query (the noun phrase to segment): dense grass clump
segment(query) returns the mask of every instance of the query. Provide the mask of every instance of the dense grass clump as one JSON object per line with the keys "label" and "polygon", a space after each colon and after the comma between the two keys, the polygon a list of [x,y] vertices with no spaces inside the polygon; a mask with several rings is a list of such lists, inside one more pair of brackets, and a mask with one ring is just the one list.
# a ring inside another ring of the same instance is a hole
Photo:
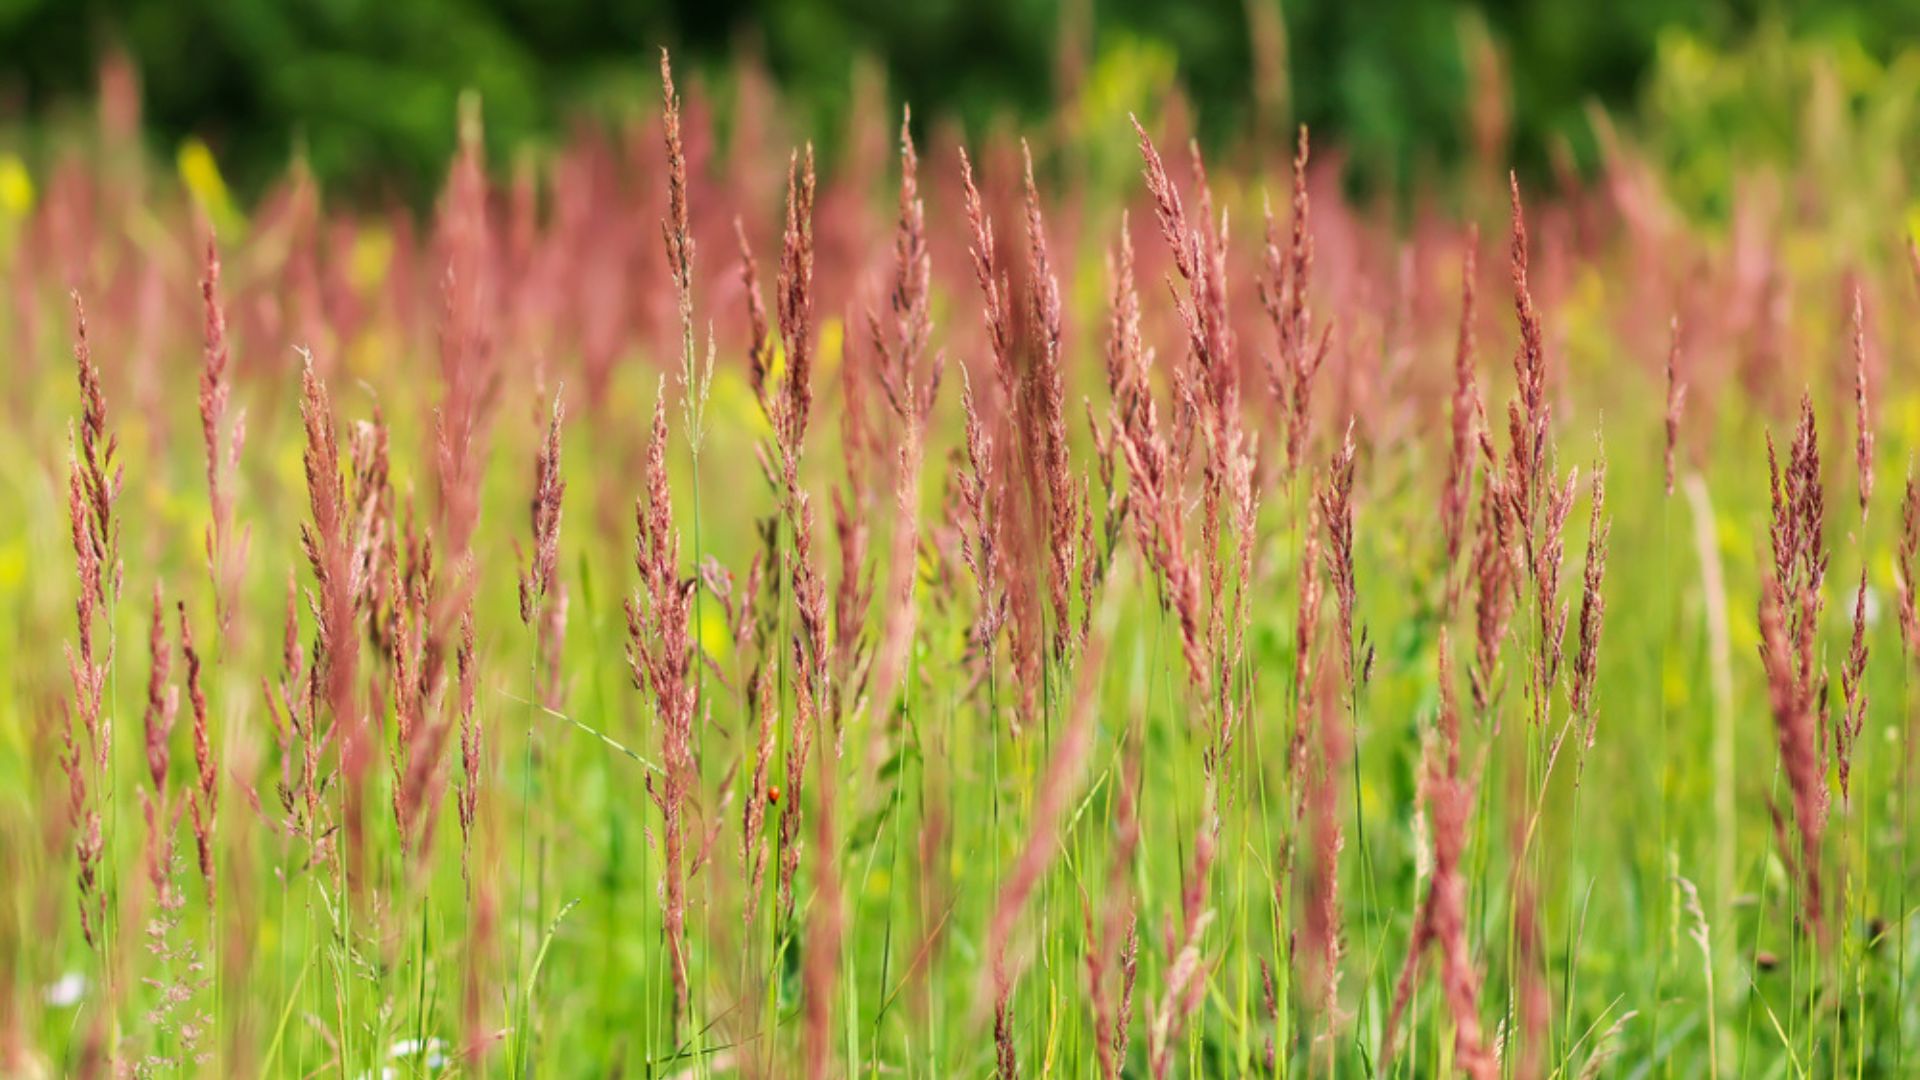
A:
{"label": "dense grass clump", "polygon": [[1215,173],[1155,124],[1113,117],[1115,144],[1138,143],[1140,182],[1107,198],[1045,144],[916,147],[907,118],[827,168],[736,123],[731,145],[681,102],[663,58],[663,108],[617,138],[589,131],[503,185],[484,171],[475,110],[430,220],[329,206],[300,169],[251,218],[209,227],[205,205],[101,158],[69,161],[3,232],[13,376],[0,489],[0,651],[14,691],[0,714],[0,1072],[29,1075],[1243,1076],[1904,1075],[1914,1068],[1911,666],[1920,658],[1920,487],[1901,464],[1920,443],[1912,267],[1889,206],[1885,238],[1849,247],[1822,230],[1841,193],[1806,186],[1789,213],[1756,182],[1722,231],[1666,214],[1658,176],[1621,136],[1591,190],[1465,189],[1461,212],[1405,223],[1348,200],[1301,130],[1289,165],[1251,148]]}

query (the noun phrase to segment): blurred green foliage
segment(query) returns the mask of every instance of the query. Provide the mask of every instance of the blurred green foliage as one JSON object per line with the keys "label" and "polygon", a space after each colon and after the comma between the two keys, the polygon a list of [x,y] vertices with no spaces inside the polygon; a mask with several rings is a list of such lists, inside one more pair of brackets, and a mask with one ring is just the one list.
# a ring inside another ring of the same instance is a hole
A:
{"label": "blurred green foliage", "polygon": [[496,150],[553,134],[578,109],[652,100],[654,47],[666,43],[719,87],[734,56],[761,57],[814,131],[835,132],[852,102],[852,70],[862,57],[882,62],[893,97],[914,102],[920,116],[957,115],[975,129],[1009,111],[1034,120],[1061,98],[1061,72],[1095,73],[1105,57],[1172,56],[1179,81],[1197,105],[1201,133],[1215,143],[1256,130],[1272,136],[1290,119],[1304,120],[1349,149],[1357,175],[1399,185],[1468,151],[1477,55],[1495,56],[1514,157],[1536,168],[1561,144],[1581,163],[1593,156],[1585,110],[1591,101],[1618,108],[1640,101],[1663,46],[1683,39],[1722,49],[1747,40],[1758,26],[1777,26],[1786,37],[1839,38],[1876,63],[1920,31],[1920,4],[1900,0],[1613,0],[1602,5],[1549,0],[1397,0],[1391,3],[1302,0],[709,0],[0,0],[1,91],[19,117],[39,117],[50,104],[84,102],[102,49],[124,48],[143,75],[148,135],[165,154],[187,133],[203,134],[244,193],[278,172],[298,144],[324,180],[366,193],[392,189],[416,195],[434,183],[453,145],[455,99],[468,86],[482,92]]}
{"label": "blurred green foliage", "polygon": [[1654,156],[1669,193],[1692,217],[1721,218],[1731,214],[1739,183],[1770,164],[1794,159],[1810,183],[1827,192],[1851,192],[1851,197],[1833,201],[1830,228],[1838,234],[1840,250],[1866,245],[1886,231],[1879,208],[1909,205],[1909,225],[1920,221],[1920,207],[1906,187],[1920,162],[1920,48],[1910,46],[1882,60],[1852,36],[1814,42],[1792,37],[1779,24],[1769,24],[1736,50],[1719,50],[1693,37],[1671,32],[1661,35],[1641,106],[1646,134],[1643,143]]}

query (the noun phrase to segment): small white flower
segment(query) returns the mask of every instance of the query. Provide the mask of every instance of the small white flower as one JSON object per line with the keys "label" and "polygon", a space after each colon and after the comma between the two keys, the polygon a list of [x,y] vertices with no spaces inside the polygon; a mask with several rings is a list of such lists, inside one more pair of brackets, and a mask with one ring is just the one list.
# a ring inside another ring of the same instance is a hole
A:
{"label": "small white flower", "polygon": [[413,1057],[424,1052],[426,1065],[435,1068],[445,1065],[444,1044],[438,1037],[424,1040],[409,1038],[396,1041],[389,1049],[389,1060],[396,1060]]}
{"label": "small white flower", "polygon": [[70,1007],[79,1003],[85,993],[87,985],[84,975],[78,972],[68,972],[53,983],[47,986],[44,992],[44,1001],[48,1006],[56,1008]]}

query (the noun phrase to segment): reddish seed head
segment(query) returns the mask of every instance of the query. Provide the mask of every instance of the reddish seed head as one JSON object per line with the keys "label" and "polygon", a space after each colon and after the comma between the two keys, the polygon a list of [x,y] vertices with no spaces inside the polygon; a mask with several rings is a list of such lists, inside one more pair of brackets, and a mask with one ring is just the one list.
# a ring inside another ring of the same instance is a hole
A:
{"label": "reddish seed head", "polygon": [[1850,319],[1856,418],[1856,467],[1858,496],[1861,514],[1864,520],[1872,494],[1874,434],[1870,416],[1867,359],[1863,310],[1860,287],[1856,280],[1851,287]]}

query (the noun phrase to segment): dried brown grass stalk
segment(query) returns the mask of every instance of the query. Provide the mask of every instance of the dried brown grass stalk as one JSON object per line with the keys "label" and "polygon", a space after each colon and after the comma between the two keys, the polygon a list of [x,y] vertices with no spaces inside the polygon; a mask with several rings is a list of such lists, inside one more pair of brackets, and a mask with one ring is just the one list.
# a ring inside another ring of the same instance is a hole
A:
{"label": "dried brown grass stalk", "polygon": [[1538,575],[1538,510],[1542,497],[1551,498],[1547,485],[1552,449],[1550,442],[1551,404],[1547,394],[1544,334],[1528,282],[1528,235],[1516,177],[1510,175],[1511,229],[1510,265],[1515,308],[1521,339],[1514,358],[1515,398],[1509,405],[1510,455],[1504,484],[1522,528],[1522,539],[1527,545],[1529,572]]}
{"label": "dried brown grass stalk", "polygon": [[213,751],[208,705],[202,681],[202,660],[195,646],[184,602],[177,605],[178,626],[181,653],[187,670],[186,679],[187,695],[193,716],[192,736],[196,769],[194,786],[189,793],[189,806],[199,868],[205,887],[209,907],[213,906],[217,897],[217,870],[215,858],[216,816],[218,805],[218,773]]}
{"label": "dried brown grass stalk", "polygon": [[563,499],[566,485],[561,470],[561,432],[565,414],[563,400],[556,394],[544,440],[535,456],[533,489],[529,504],[533,553],[521,572],[518,589],[520,618],[531,627],[545,602],[555,589]]}
{"label": "dried brown grass stalk", "polygon": [[1048,637],[1055,661],[1064,660],[1074,637],[1070,611],[1072,586],[1075,579],[1075,537],[1082,510],[1071,471],[1064,413],[1064,382],[1062,342],[1062,305],[1054,273],[1030,149],[1022,142],[1022,156],[1028,252],[1026,325],[1032,355],[1027,376],[1026,403],[1033,432],[1038,435],[1040,479],[1034,498],[1044,509],[1048,594],[1053,615]]}
{"label": "dried brown grass stalk", "polygon": [[1828,809],[1823,756],[1816,745],[1818,726],[1811,701],[1803,691],[1778,583],[1772,583],[1762,590],[1759,617],[1761,648],[1782,769],[1788,781],[1799,842],[1798,853],[1788,853],[1802,889],[1804,918],[1816,931],[1824,934],[1820,847]]}
{"label": "dried brown grass stalk", "polygon": [[993,1033],[995,1045],[995,1080],[1018,1080],[1018,1059],[1012,1031],[1011,1002],[1011,981],[997,973],[994,977],[995,995],[993,1005]]}
{"label": "dried brown grass stalk", "polygon": [[895,526],[889,558],[888,598],[874,678],[875,698],[884,708],[891,700],[912,645],[918,608],[914,594],[919,568],[920,526],[920,476],[925,452],[926,430],[941,378],[945,356],[937,355],[928,370],[921,369],[931,333],[930,302],[931,257],[926,237],[925,210],[918,189],[918,159],[910,135],[910,114],[903,114],[899,137],[901,169],[898,216],[887,318],[870,311],[867,325],[878,364],[877,375],[889,408],[898,423],[900,445],[895,476]]}
{"label": "dried brown grass stalk", "polygon": [[1260,282],[1261,299],[1277,338],[1277,355],[1269,366],[1269,382],[1284,411],[1287,473],[1296,474],[1305,452],[1311,428],[1313,381],[1327,357],[1331,326],[1323,327],[1316,344],[1309,293],[1314,251],[1306,179],[1311,150],[1308,129],[1300,126],[1294,160],[1289,240],[1283,249],[1270,205],[1266,211],[1264,274]]}
{"label": "dried brown grass stalk", "polygon": [[338,732],[320,725],[321,687],[317,668],[309,669],[300,641],[298,618],[300,595],[296,571],[288,570],[279,677],[274,680],[262,679],[262,694],[278,744],[283,768],[275,790],[282,813],[281,828],[288,838],[304,841],[310,862],[320,862],[331,844],[332,825],[325,816],[322,795],[335,776],[323,766],[324,752]]}
{"label": "dried brown grass stalk", "polygon": [[[429,655],[437,646],[433,624],[435,599],[429,581],[420,578],[403,584],[397,567],[390,572],[396,605],[389,645],[397,734],[394,761],[393,807],[398,835],[411,872],[417,876],[431,870],[431,849],[447,779],[445,747],[457,723],[439,707],[443,679]],[[456,648],[456,669],[459,682],[459,725],[471,726],[473,664],[472,643],[465,635],[471,620],[470,608],[463,613],[462,639]],[[475,807],[461,805],[464,860]],[[461,800],[478,800],[478,772],[470,779],[463,775],[473,786],[460,792]]]}
{"label": "dried brown grass stalk", "polygon": [[74,317],[74,351],[81,398],[81,421],[78,429],[77,480],[85,513],[84,528],[75,528],[75,545],[84,541],[91,549],[91,558],[98,569],[90,584],[100,605],[111,604],[119,596],[122,574],[119,550],[120,531],[113,511],[123,485],[123,471],[117,460],[119,438],[108,430],[107,407],[99,369],[92,359],[86,314],[79,292],[71,294]]}
{"label": "dried brown grass stalk", "polygon": [[1307,779],[1307,822],[1310,846],[1303,928],[1304,948],[1314,965],[1308,969],[1308,984],[1326,1029],[1319,1038],[1331,1061],[1335,1038],[1342,1019],[1339,1005],[1340,961],[1345,950],[1338,862],[1344,845],[1339,796],[1339,778],[1351,749],[1350,737],[1344,729],[1343,712],[1331,669],[1320,667],[1311,707],[1307,710],[1317,734],[1317,753]]}
{"label": "dried brown grass stalk", "polygon": [[1011,408],[1017,393],[1018,382],[1011,289],[1003,267],[997,262],[992,224],[984,209],[980,193],[975,183],[971,160],[964,148],[960,152],[966,211],[972,242],[970,253],[973,269],[983,297],[983,322],[988,338],[993,368],[1005,408]]}
{"label": "dried brown grass stalk", "polygon": [[455,655],[456,676],[458,691],[458,732],[462,781],[456,800],[457,818],[461,829],[462,875],[472,885],[472,857],[473,837],[478,823],[479,793],[485,769],[485,734],[482,722],[475,708],[477,675],[475,618],[469,609],[462,614],[459,639]]}
{"label": "dried brown grass stalk", "polygon": [[[1577,631],[1577,649],[1568,689],[1569,704],[1573,715],[1583,729],[1584,749],[1590,752],[1594,745],[1597,726],[1594,698],[1598,680],[1598,651],[1606,605],[1603,587],[1611,525],[1605,513],[1605,482],[1607,467],[1603,443],[1599,450],[1589,481],[1590,510],[1580,609]],[[1579,759],[1583,769],[1586,758],[1584,752]]]}
{"label": "dried brown grass stalk", "polygon": [[[781,552],[784,576],[790,581],[798,627],[790,642],[794,679],[795,713],[786,750],[784,803],[777,824],[778,870],[777,909],[783,934],[792,926],[795,902],[794,884],[803,851],[802,802],[806,770],[821,724],[834,723],[833,640],[825,583],[815,551],[815,517],[808,494],[800,486],[797,473],[812,398],[811,359],[814,343],[813,304],[814,233],[813,222],[815,184],[813,151],[810,145],[789,161],[785,228],[777,293],[777,323],[787,362],[785,385],[778,397],[762,389],[762,408],[771,423],[781,464],[776,482],[781,492],[781,511],[792,539],[792,549]],[[750,314],[754,321],[755,356],[765,355],[766,333],[757,298],[750,287]],[[831,849],[822,848],[820,859],[831,858]],[[745,255],[747,273],[751,273],[751,255]]]}
{"label": "dried brown grass stalk", "polygon": [[1294,819],[1304,819],[1308,800],[1308,764],[1311,746],[1309,736],[1314,726],[1315,695],[1320,682],[1319,627],[1323,597],[1322,565],[1320,544],[1319,511],[1316,503],[1309,505],[1299,572],[1299,597],[1294,638],[1293,697],[1293,730],[1289,748],[1289,785],[1294,794]]}
{"label": "dried brown grass stalk", "polygon": [[566,484],[562,471],[561,437],[566,417],[563,401],[556,393],[543,442],[535,455],[532,493],[528,502],[532,553],[526,560],[519,581],[520,619],[533,630],[537,677],[534,698],[545,708],[558,712],[564,702],[564,676],[562,666],[567,610],[567,590],[558,573],[559,547]]}
{"label": "dried brown grass stalk", "polygon": [[1491,449],[1483,442],[1484,472],[1479,515],[1470,570],[1474,584],[1475,650],[1469,683],[1476,712],[1483,718],[1491,715],[1499,692],[1500,654],[1506,638],[1518,588],[1512,505],[1503,490]]}
{"label": "dried brown grass stalk", "polygon": [[[1811,755],[1803,765],[1812,770],[1813,786],[1805,791],[1795,788],[1796,806],[1820,811],[1815,815],[1796,813],[1804,840],[1810,836],[1817,847],[1818,825],[1824,822],[1827,796],[1824,781],[1829,761],[1827,721],[1827,678],[1819,659],[1818,640],[1828,559],[1824,539],[1824,496],[1817,428],[1810,398],[1803,395],[1799,418],[1783,472],[1770,433],[1767,438],[1771,513],[1769,535],[1772,569],[1763,587],[1763,613],[1770,610],[1780,637],[1781,658],[1774,657],[1774,643],[1762,642],[1777,725],[1781,726],[1784,767],[1787,748],[1785,737],[1789,727],[1794,730],[1793,752]],[[1803,747],[1797,736],[1801,722],[1812,725],[1811,736]]]}
{"label": "dried brown grass stalk", "polygon": [[1443,995],[1454,1025],[1454,1063],[1473,1080],[1487,1080],[1498,1075],[1498,1062],[1483,1041],[1479,1017],[1480,976],[1466,939],[1466,885],[1462,864],[1476,800],[1477,779],[1462,773],[1461,721],[1451,678],[1452,656],[1447,631],[1442,628],[1438,656],[1440,691],[1439,744],[1429,743],[1422,761],[1421,785],[1433,823],[1433,870],[1428,892],[1417,911],[1407,956],[1398,979],[1381,1046],[1381,1072],[1389,1072],[1399,1020],[1414,991],[1426,949],[1436,947],[1440,950]]}
{"label": "dried brown grass stalk", "polygon": [[805,441],[812,400],[812,366],[814,346],[813,297],[814,250],[813,215],[815,197],[814,148],[809,144],[789,162],[785,227],[776,293],[777,325],[786,357],[785,397],[776,414],[770,415],[782,453],[789,490],[794,486],[794,472]]}
{"label": "dried brown grass stalk", "polygon": [[738,276],[747,309],[748,334],[747,349],[748,374],[750,387],[763,414],[778,434],[780,427],[775,418],[780,409],[779,401],[771,395],[767,382],[772,367],[773,351],[767,316],[760,289],[758,264],[753,254],[743,221],[737,216],[733,222],[739,263]]}
{"label": "dried brown grass stalk", "polygon": [[[995,615],[994,630],[1006,629],[1019,700],[1011,722],[1017,731],[1033,715],[1049,640],[1063,644],[1067,626],[1065,586],[1071,578],[1072,514],[1061,514],[1067,544],[1057,544],[1051,492],[1056,482],[1072,483],[1066,473],[1064,431],[1053,431],[1048,403],[1059,347],[1060,317],[1057,287],[1052,279],[1044,229],[1035,200],[1028,214],[1027,289],[1018,295],[996,255],[993,225],[984,208],[968,156],[962,150],[961,167],[975,276],[981,290],[998,400],[999,437],[979,444],[997,452],[992,472],[999,485],[990,502],[997,558],[994,569],[1004,601],[1006,618]],[[1042,566],[1049,583],[1049,598],[1040,597]]]}
{"label": "dried brown grass stalk", "polygon": [[148,831],[143,856],[154,897],[163,908],[168,903],[174,847],[172,830],[178,819],[178,808],[170,805],[168,781],[172,732],[178,708],[178,689],[171,684],[170,650],[166,642],[161,587],[156,584],[152,596],[148,640],[150,663],[142,725],[146,771],[151,790],[142,790],[142,808]]}
{"label": "dried brown grass stalk", "polygon": [[782,925],[791,924],[794,907],[794,882],[802,854],[802,791],[808,763],[830,692],[828,625],[824,584],[815,567],[813,548],[814,520],[810,503],[802,495],[799,507],[799,521],[791,558],[795,605],[801,628],[792,641],[796,712],[787,748],[785,801],[778,824],[778,845],[781,855],[778,885],[778,905]]}
{"label": "dried brown grass stalk", "polygon": [[1852,283],[1850,309],[1850,335],[1853,366],[1853,387],[1856,421],[1855,463],[1859,508],[1863,522],[1866,517],[1873,490],[1873,460],[1874,436],[1869,407],[1868,360],[1861,291],[1857,280]]}
{"label": "dried brown grass stalk", "polygon": [[687,1015],[689,993],[685,934],[687,861],[685,846],[688,805],[699,777],[694,754],[694,725],[699,706],[697,685],[691,678],[694,646],[690,638],[690,606],[697,583],[678,574],[679,548],[666,467],[667,421],[664,381],[657,396],[645,467],[646,495],[635,502],[636,565],[641,587],[627,602],[628,651],[635,687],[651,694],[661,735],[661,777],[648,776],[647,789],[664,817],[664,882],[662,890],[668,951],[675,997],[675,1022]]}
{"label": "dried brown grass stalk", "polygon": [[859,699],[870,671],[872,640],[868,632],[868,616],[872,606],[876,569],[870,557],[872,517],[876,511],[870,464],[873,455],[863,449],[865,424],[862,386],[868,377],[855,374],[856,365],[847,365],[843,370],[843,445],[844,485],[833,487],[830,498],[835,546],[838,557],[831,606],[832,648],[828,659],[833,695],[826,703],[826,714],[832,719],[837,753],[843,733],[840,722],[848,699]]}
{"label": "dried brown grass stalk", "polygon": [[354,541],[348,532],[348,504],[331,401],[324,382],[314,366],[311,354],[303,353],[303,390],[302,411],[306,440],[304,459],[309,498],[310,520],[302,524],[302,543],[315,583],[308,602],[315,612],[317,627],[312,671],[315,707],[324,706],[330,719],[324,740],[338,745],[340,765],[348,787],[347,822],[350,840],[356,839],[360,786],[371,757],[372,741],[365,734],[365,716],[357,696],[359,643],[355,598],[359,588],[354,579]]}
{"label": "dried brown grass stalk", "polygon": [[88,945],[97,948],[101,943],[97,935],[105,923],[105,894],[102,888],[101,873],[104,850],[104,840],[100,816],[96,805],[97,797],[87,784],[88,755],[76,744],[74,725],[70,721],[62,732],[61,764],[67,778],[65,808],[69,827],[73,830],[76,862],[77,907],[82,935]]}
{"label": "dried brown grass stalk", "polygon": [[[1236,434],[1233,445],[1225,448],[1218,491],[1227,506],[1235,537],[1231,587],[1214,586],[1215,633],[1209,649],[1213,659],[1215,702],[1219,717],[1214,745],[1208,751],[1216,766],[1231,748],[1237,731],[1249,718],[1254,704],[1250,681],[1244,677],[1247,635],[1253,613],[1249,600],[1254,587],[1259,501],[1255,486],[1256,456],[1253,447],[1242,443]],[[1217,580],[1224,575],[1225,545],[1217,545],[1212,555],[1212,570]]]}
{"label": "dried brown grass stalk", "polygon": [[1456,572],[1465,539],[1467,514],[1472,500],[1472,476],[1476,429],[1480,409],[1476,384],[1475,343],[1475,282],[1479,235],[1477,225],[1469,228],[1462,264],[1461,310],[1454,360],[1454,377],[1450,408],[1451,438],[1447,472],[1440,505],[1446,564],[1446,612],[1450,618],[1457,606],[1462,583]]}
{"label": "dried brown grass stalk", "polygon": [[980,655],[984,670],[992,672],[995,643],[1007,614],[1007,595],[1000,580],[999,497],[1002,487],[998,480],[994,442],[980,415],[965,366],[961,367],[964,421],[965,467],[955,470],[954,485],[964,519],[960,531],[961,559],[973,576],[976,587],[976,611],[970,635],[972,648]]}
{"label": "dried brown grass stalk", "polygon": [[1664,447],[1665,492],[1669,497],[1674,493],[1676,466],[1675,457],[1686,392],[1686,386],[1679,374],[1683,343],[1681,323],[1677,314],[1670,319],[1670,341],[1666,364],[1666,407],[1664,419],[1665,442]]}
{"label": "dried brown grass stalk", "polygon": [[1544,334],[1529,282],[1528,235],[1516,177],[1509,175],[1512,236],[1510,256],[1512,285],[1520,340],[1514,359],[1516,392],[1508,407],[1509,452],[1498,488],[1505,500],[1534,606],[1529,671],[1529,720],[1536,727],[1546,727],[1551,695],[1561,673],[1568,608],[1558,593],[1564,552],[1563,530],[1572,506],[1578,470],[1570,470],[1562,481],[1556,473]]}
{"label": "dried brown grass stalk", "polygon": [[1188,677],[1194,687],[1205,685],[1209,668],[1201,623],[1201,582],[1186,546],[1182,467],[1162,422],[1148,383],[1153,354],[1141,342],[1139,301],[1135,287],[1133,251],[1124,226],[1111,265],[1107,358],[1114,395],[1112,440],[1117,442],[1128,469],[1128,515],[1141,555],[1155,578],[1162,607],[1176,615]]}
{"label": "dried brown grass stalk", "polygon": [[1149,379],[1154,353],[1142,341],[1140,304],[1135,284],[1135,255],[1131,240],[1129,216],[1123,211],[1115,245],[1105,258],[1109,280],[1108,303],[1108,326],[1104,354],[1110,399],[1109,415],[1110,439],[1139,421],[1139,413],[1147,406],[1151,396]]}
{"label": "dried brown grass stalk", "polygon": [[[460,149],[450,172],[438,222],[443,267],[443,313],[440,327],[439,358],[443,395],[434,417],[434,472],[443,537],[454,569],[463,568],[478,524],[489,426],[501,383],[493,351],[499,287],[494,275],[495,250],[489,222],[480,122],[477,107],[467,107],[461,118]],[[456,582],[455,595],[466,591]]]}
{"label": "dried brown grass stalk", "polygon": [[1843,660],[1841,674],[1843,709],[1834,726],[1834,754],[1843,801],[1850,798],[1850,782],[1854,753],[1858,739],[1863,730],[1868,708],[1868,694],[1865,682],[1868,648],[1866,639],[1867,619],[1867,570],[1862,566],[1854,598],[1851,639],[1847,653]]}
{"label": "dried brown grass stalk", "polygon": [[110,785],[113,729],[106,712],[105,696],[114,645],[109,613],[119,594],[118,525],[113,512],[123,481],[117,460],[117,437],[107,431],[107,409],[99,372],[90,355],[83,307],[77,293],[73,297],[75,320],[75,356],[81,403],[80,425],[69,437],[68,518],[76,569],[76,640],[65,652],[73,693],[63,737],[63,763],[68,779],[67,814],[75,835],[79,915],[83,936],[90,945],[100,946],[106,929],[105,849],[101,808]]}
{"label": "dried brown grass stalk", "polygon": [[752,772],[742,810],[742,864],[746,881],[742,912],[743,924],[750,929],[756,921],[764,883],[767,855],[764,833],[766,809],[770,804],[777,807],[780,795],[778,787],[769,787],[769,775],[776,749],[778,703],[770,666],[762,665],[750,687],[748,706],[757,719]]}
{"label": "dried brown grass stalk", "polygon": [[1183,298],[1169,280],[1169,291],[1174,294],[1176,313],[1187,335],[1188,350],[1196,369],[1192,377],[1201,392],[1197,395],[1203,419],[1223,437],[1238,421],[1238,371],[1234,356],[1234,338],[1228,310],[1226,218],[1214,222],[1211,197],[1197,146],[1191,151],[1198,196],[1198,225],[1190,220],[1156,147],[1136,118],[1133,122],[1144,164],[1145,178],[1163,234],[1172,252],[1176,271],[1188,288]]}
{"label": "dried brown grass stalk", "polygon": [[1920,604],[1916,604],[1916,559],[1920,557],[1920,481],[1910,464],[1903,495],[1901,527],[1897,563],[1899,618],[1904,643],[1910,653],[1920,657]]}
{"label": "dried brown grass stalk", "polygon": [[[1186,334],[1190,370],[1182,366],[1174,371],[1176,402],[1197,421],[1202,443],[1200,548],[1206,568],[1207,606],[1205,653],[1214,673],[1215,707],[1220,716],[1215,753],[1224,753],[1232,738],[1240,710],[1231,693],[1232,678],[1241,658],[1245,619],[1245,591],[1250,573],[1256,503],[1252,489],[1253,450],[1242,430],[1238,360],[1228,301],[1228,221],[1224,213],[1216,219],[1203,159],[1196,144],[1190,149],[1198,214],[1190,218],[1153,142],[1135,119],[1148,189],[1180,279],[1187,283],[1184,297],[1169,279],[1178,318]],[[1126,379],[1133,364],[1127,353],[1137,353],[1137,310],[1131,310],[1131,252],[1123,244],[1118,263],[1127,280],[1116,280],[1109,365],[1116,385]],[[1239,540],[1233,547],[1236,572],[1230,587],[1223,523],[1229,513]],[[1135,428],[1152,421],[1128,404]],[[1164,565],[1178,575],[1180,559],[1167,552]],[[1174,606],[1195,604],[1192,596],[1174,592]],[[1152,441],[1151,431],[1135,432],[1143,447]],[[1198,616],[1182,611],[1183,629]],[[1164,517],[1165,506],[1152,507]]]}
{"label": "dried brown grass stalk", "polygon": [[[1325,560],[1328,579],[1333,588],[1336,604],[1338,644],[1344,682],[1349,692],[1357,694],[1360,683],[1356,649],[1363,646],[1355,640],[1355,613],[1357,594],[1354,558],[1353,494],[1356,450],[1353,421],[1349,420],[1341,446],[1330,461],[1327,482],[1316,494],[1320,518],[1325,527],[1327,540]],[[1372,666],[1369,658],[1364,667]]]}
{"label": "dried brown grass stalk", "polygon": [[239,470],[239,458],[245,435],[244,411],[229,422],[227,416],[231,391],[230,358],[225,315],[219,299],[220,264],[216,239],[209,235],[201,287],[204,309],[204,361],[200,379],[199,400],[211,518],[204,543],[214,598],[218,636],[223,642],[230,631],[250,539],[246,532],[236,536],[232,483]]}
{"label": "dried brown grass stalk", "polygon": [[668,177],[668,211],[661,223],[664,250],[675,297],[680,332],[682,405],[688,443],[697,458],[706,436],[705,407],[710,391],[715,349],[710,336],[705,365],[701,366],[696,344],[692,294],[695,250],[688,203],[687,163],[683,139],[679,96],[673,80],[669,54],[663,47],[660,58],[663,138]]}

